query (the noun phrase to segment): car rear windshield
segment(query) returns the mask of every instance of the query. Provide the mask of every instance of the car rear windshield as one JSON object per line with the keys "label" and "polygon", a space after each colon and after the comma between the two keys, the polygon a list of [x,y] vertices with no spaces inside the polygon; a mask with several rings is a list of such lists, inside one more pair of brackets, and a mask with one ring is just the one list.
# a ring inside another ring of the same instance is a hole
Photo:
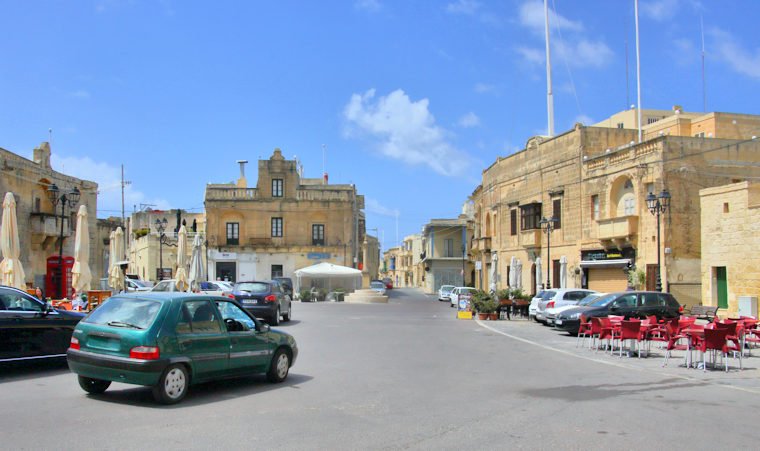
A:
{"label": "car rear windshield", "polygon": [[542,291],[539,296],[543,300],[548,300],[552,298],[556,295],[556,292],[554,291]]}
{"label": "car rear windshield", "polygon": [[385,285],[381,282],[371,282],[370,287],[373,288],[385,288]]}
{"label": "car rear windshield", "polygon": [[261,282],[253,282],[251,283],[240,283],[235,286],[235,291],[243,291],[248,292],[253,294],[266,293],[270,291],[269,284]]}
{"label": "car rear windshield", "polygon": [[110,325],[116,327],[123,327],[145,329],[149,327],[155,320],[161,307],[161,302],[143,299],[111,297],[86,317],[82,322],[104,325]]}

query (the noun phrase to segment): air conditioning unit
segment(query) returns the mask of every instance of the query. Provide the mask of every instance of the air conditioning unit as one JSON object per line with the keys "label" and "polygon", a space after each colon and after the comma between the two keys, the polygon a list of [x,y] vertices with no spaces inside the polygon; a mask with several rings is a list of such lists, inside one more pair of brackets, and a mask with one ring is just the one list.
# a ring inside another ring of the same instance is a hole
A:
{"label": "air conditioning unit", "polygon": [[758,298],[755,296],[739,296],[738,301],[738,312],[740,316],[750,316],[756,318],[758,317]]}

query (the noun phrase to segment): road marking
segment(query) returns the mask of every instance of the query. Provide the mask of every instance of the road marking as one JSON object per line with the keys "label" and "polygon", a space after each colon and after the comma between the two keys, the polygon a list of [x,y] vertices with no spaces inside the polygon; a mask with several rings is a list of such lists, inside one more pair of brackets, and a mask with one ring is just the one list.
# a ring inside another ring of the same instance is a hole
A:
{"label": "road marking", "polygon": [[630,370],[635,370],[644,373],[652,373],[666,377],[674,377],[689,381],[745,392],[756,394],[760,394],[760,389],[756,389],[736,386],[717,382],[702,380],[691,376],[667,373],[655,370],[650,370],[630,365],[608,361],[577,354],[572,352],[552,347],[498,330],[476,319],[475,322],[480,326],[491,331],[515,340],[547,350],[590,361],[602,364]]}

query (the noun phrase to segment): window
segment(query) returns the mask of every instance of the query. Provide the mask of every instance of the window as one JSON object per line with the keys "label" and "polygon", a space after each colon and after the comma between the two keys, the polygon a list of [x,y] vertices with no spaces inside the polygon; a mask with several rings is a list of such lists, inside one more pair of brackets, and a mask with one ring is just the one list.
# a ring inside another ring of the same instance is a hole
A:
{"label": "window", "polygon": [[40,212],[41,210],[41,200],[39,197],[35,197],[34,200],[34,212]]}
{"label": "window", "polygon": [[271,236],[274,237],[282,237],[283,235],[283,218],[277,217],[271,219]]}
{"label": "window", "polygon": [[272,197],[283,197],[283,179],[272,179]]}
{"label": "window", "polygon": [[521,207],[521,230],[525,230],[540,229],[541,209],[541,203],[533,203]]}
{"label": "window", "polygon": [[228,245],[239,245],[239,223],[226,223],[226,241]]}
{"label": "window", "polygon": [[324,224],[312,224],[312,245],[325,245]]}
{"label": "window", "polygon": [[43,310],[43,304],[27,295],[22,294],[22,293],[10,290],[3,290],[0,293],[0,310],[26,311],[39,312]]}
{"label": "window", "polygon": [[561,217],[562,219],[561,204],[562,203],[561,199],[556,199],[554,200],[553,201],[553,216],[556,220],[554,227],[554,229],[560,229],[561,227]]}
{"label": "window", "polygon": [[659,118],[653,117],[648,117],[647,120],[647,125],[655,123],[659,121]]}
{"label": "window", "polygon": [[188,301],[183,304],[180,311],[180,316],[174,331],[178,334],[221,333],[222,329],[218,320],[216,311],[212,304],[206,300],[199,300],[197,301]]}
{"label": "window", "polygon": [[592,195],[591,198],[591,206],[592,212],[591,212],[593,220],[599,220],[600,214],[600,208],[599,195]]}
{"label": "window", "polygon": [[635,215],[635,199],[632,197],[626,197],[624,200],[624,215],[628,216],[633,215]]}
{"label": "window", "polygon": [[445,239],[444,242],[444,257],[454,257],[453,244],[453,239]]}
{"label": "window", "polygon": [[622,122],[618,123],[617,124],[617,128],[619,129],[623,129],[624,127],[624,123]]}
{"label": "window", "polygon": [[510,209],[510,234],[513,236],[517,235],[517,227],[518,229],[517,220],[517,211],[516,209],[512,209],[511,211]]}
{"label": "window", "polygon": [[220,312],[222,319],[228,324],[228,319],[234,320],[232,327],[228,326],[228,332],[244,332],[256,329],[255,321],[239,307],[231,302],[223,301],[216,301],[216,305]]}
{"label": "window", "polygon": [[277,277],[283,277],[283,265],[271,265],[271,278],[273,279]]}
{"label": "window", "polygon": [[699,138],[704,138],[705,136],[705,132],[700,132],[696,134],[693,136]]}

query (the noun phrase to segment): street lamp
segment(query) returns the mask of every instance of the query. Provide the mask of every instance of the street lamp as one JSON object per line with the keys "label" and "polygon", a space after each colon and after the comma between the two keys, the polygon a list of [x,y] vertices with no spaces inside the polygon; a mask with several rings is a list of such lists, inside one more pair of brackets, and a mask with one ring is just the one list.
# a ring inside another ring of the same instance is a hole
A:
{"label": "street lamp", "polygon": [[162,249],[164,244],[168,244],[168,240],[164,232],[166,229],[168,222],[166,218],[162,218],[164,220],[156,219],[155,224],[155,228],[159,235],[159,252],[160,256],[159,267],[159,281],[163,279],[164,274],[163,270]]}
{"label": "street lamp", "polygon": [[662,291],[661,274],[661,263],[660,224],[660,218],[661,214],[665,213],[670,206],[671,196],[667,189],[664,188],[658,196],[651,192],[648,195],[646,199],[647,206],[651,214],[655,215],[657,219],[657,261],[656,284],[656,291]]}
{"label": "street lamp", "polygon": [[550,241],[551,233],[555,228],[555,224],[560,221],[553,216],[549,218],[542,217],[539,223],[540,226],[547,235],[547,276],[546,289],[551,289],[550,275],[552,263],[550,257]]}
{"label": "street lamp", "polygon": [[63,249],[65,209],[67,205],[72,209],[76,206],[80,199],[81,194],[77,186],[70,190],[61,190],[53,183],[47,190],[47,195],[54,207],[54,215],[57,204],[61,204],[61,223],[59,241],[59,284],[59,298],[65,298],[65,287],[63,257]]}

